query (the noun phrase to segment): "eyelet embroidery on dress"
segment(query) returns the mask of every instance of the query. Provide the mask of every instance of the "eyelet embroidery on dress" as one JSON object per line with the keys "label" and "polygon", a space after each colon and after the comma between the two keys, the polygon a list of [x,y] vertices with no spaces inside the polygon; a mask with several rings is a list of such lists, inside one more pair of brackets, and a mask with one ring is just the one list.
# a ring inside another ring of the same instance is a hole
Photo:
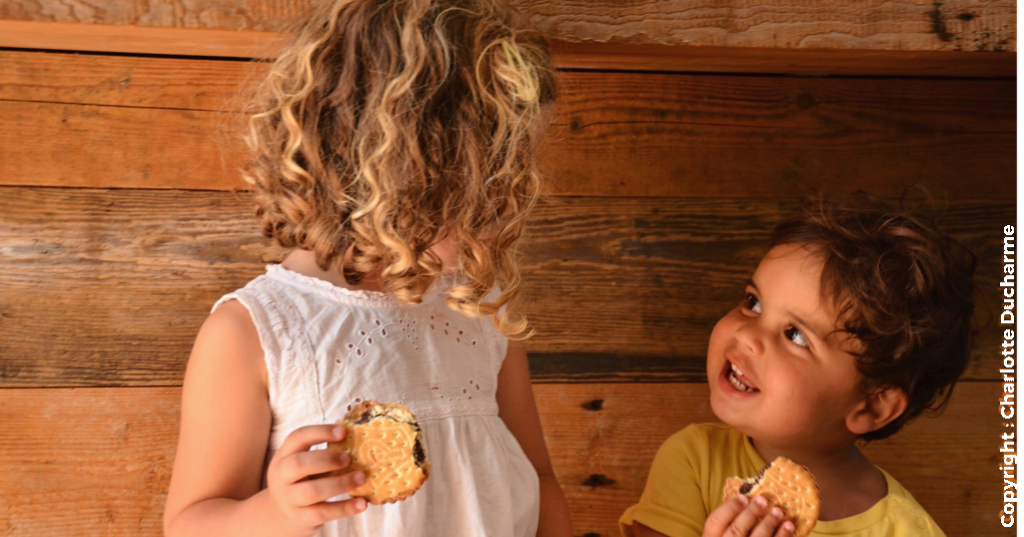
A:
{"label": "eyelet embroidery on dress", "polygon": [[[382,344],[380,340],[397,337],[404,340],[413,347],[414,351],[420,351],[420,331],[432,331],[435,335],[426,335],[427,339],[434,337],[451,340],[456,344],[480,352],[479,345],[486,334],[480,334],[473,318],[467,321],[449,316],[442,312],[428,306],[428,311],[408,314],[400,313],[393,316],[367,318],[366,328],[357,328],[358,340],[346,343],[347,353],[351,358],[367,356],[373,346]],[[490,413],[489,399],[481,393],[481,386],[472,378],[465,377],[451,385],[452,378],[430,385],[430,395],[439,406],[429,411],[430,415],[445,416],[479,412]],[[403,395],[401,403],[408,397]],[[493,396],[493,388],[488,392]],[[425,326],[419,326],[421,320]]]}
{"label": "eyelet embroidery on dress", "polygon": [[[370,331],[360,329],[358,333],[361,339],[355,343],[350,342],[346,344],[349,354],[353,353],[357,356],[363,356],[364,351],[378,343],[383,338],[396,336],[394,325],[398,326],[398,334],[409,342],[415,351],[420,351],[419,342],[420,337],[417,333],[416,326],[418,322],[415,317],[405,315],[400,317],[395,321],[389,322],[378,319],[373,319],[372,323],[375,328]],[[340,359],[335,363],[341,363]]]}
{"label": "eyelet embroidery on dress", "polygon": [[454,388],[450,390],[442,390],[439,384],[434,384],[431,388],[431,394],[439,400],[446,401],[450,404],[463,401],[467,404],[473,399],[473,391],[480,391],[480,386],[472,380],[468,380],[469,388]]}
{"label": "eyelet embroidery on dress", "polygon": [[439,331],[449,338],[454,338],[456,343],[467,346],[477,346],[478,340],[470,337],[466,337],[464,330],[452,325],[451,320],[445,320],[444,314],[432,308],[430,315],[430,322],[429,326],[432,331]]}

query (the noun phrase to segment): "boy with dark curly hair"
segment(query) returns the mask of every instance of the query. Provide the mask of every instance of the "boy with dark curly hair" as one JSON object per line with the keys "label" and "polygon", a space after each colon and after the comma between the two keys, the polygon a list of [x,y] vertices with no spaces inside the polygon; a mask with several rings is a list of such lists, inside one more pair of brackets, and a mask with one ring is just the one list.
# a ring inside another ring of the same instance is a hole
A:
{"label": "boy with dark curly hair", "polygon": [[924,411],[943,408],[968,363],[975,330],[973,324],[975,255],[939,229],[921,212],[894,208],[862,194],[843,204],[821,201],[808,205],[803,214],[778,224],[772,233],[771,248],[748,282],[742,302],[718,322],[709,340],[707,367],[712,410],[724,423],[690,425],[667,440],[656,455],[641,501],[624,512],[619,524],[624,536],[717,536],[789,537],[795,526],[761,497],[736,496],[722,503],[723,484],[730,475],[751,476],[780,455],[808,467],[818,481],[821,497],[820,519],[810,535],[883,536],[944,536],[930,516],[892,476],[872,464],[857,447],[857,441],[890,437]]}

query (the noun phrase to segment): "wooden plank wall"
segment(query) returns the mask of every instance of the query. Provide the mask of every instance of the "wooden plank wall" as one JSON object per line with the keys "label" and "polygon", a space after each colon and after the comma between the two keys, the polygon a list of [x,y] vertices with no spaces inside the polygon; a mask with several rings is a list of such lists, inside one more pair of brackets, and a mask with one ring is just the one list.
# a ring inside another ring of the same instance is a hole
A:
{"label": "wooden plank wall", "polygon": [[[511,0],[542,30],[567,41],[744,47],[930,51],[1012,51],[1016,49],[1016,4],[1011,0],[990,0],[939,2],[912,0],[897,3],[883,0],[811,2],[794,0],[740,0],[728,3],[712,0],[588,0],[568,3],[549,0]],[[186,3],[173,0],[64,2],[56,0],[6,0],[0,4],[0,19],[8,20],[127,25],[156,28],[193,28],[276,32],[286,30],[317,0],[194,0]]]}
{"label": "wooden plank wall", "polygon": [[[998,523],[1000,481],[995,446],[998,330],[994,323],[1002,225],[1015,221],[1015,5],[1007,0],[970,3],[745,1],[729,9],[710,1],[519,0],[534,22],[560,40],[554,47],[563,92],[542,158],[551,194],[534,217],[526,266],[531,316],[539,333],[529,344],[536,394],[556,471],[570,501],[577,535],[612,537],[618,515],[640,495],[651,458],[662,440],[688,423],[712,420],[703,372],[707,338],[715,321],[741,298],[743,284],[763,253],[772,223],[796,210],[795,197],[825,189],[838,194],[860,188],[891,198],[913,183],[927,187],[941,206],[943,224],[978,253],[982,331],[971,365],[948,410],[940,417],[920,420],[892,439],[867,446],[870,457],[902,481],[950,535],[1006,535]],[[0,107],[0,484],[0,536],[157,536],[176,442],[181,379],[191,342],[211,303],[285,255],[258,235],[250,201],[235,173],[241,157],[230,134],[242,118],[238,88],[266,68],[243,58],[264,55],[306,6],[304,0],[228,0],[66,3],[47,0],[0,1]]]}

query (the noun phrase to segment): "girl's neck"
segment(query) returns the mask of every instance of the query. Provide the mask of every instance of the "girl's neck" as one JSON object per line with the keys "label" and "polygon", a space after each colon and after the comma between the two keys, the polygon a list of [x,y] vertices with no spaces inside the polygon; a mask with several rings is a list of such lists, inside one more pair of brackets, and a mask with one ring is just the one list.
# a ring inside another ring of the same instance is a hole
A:
{"label": "girl's neck", "polygon": [[820,490],[822,505],[819,519],[825,521],[842,519],[859,514],[869,509],[888,494],[888,485],[884,476],[853,443],[839,449],[826,452],[803,449],[776,448],[755,440],[751,439],[752,444],[765,461],[769,463],[777,457],[782,456],[807,467],[815,478]]}
{"label": "girl's neck", "polygon": [[320,279],[342,288],[355,290],[385,292],[379,275],[368,275],[358,284],[352,284],[346,281],[340,271],[332,270],[324,271],[318,266],[314,253],[307,250],[296,249],[289,253],[281,263],[284,268],[308,276]]}

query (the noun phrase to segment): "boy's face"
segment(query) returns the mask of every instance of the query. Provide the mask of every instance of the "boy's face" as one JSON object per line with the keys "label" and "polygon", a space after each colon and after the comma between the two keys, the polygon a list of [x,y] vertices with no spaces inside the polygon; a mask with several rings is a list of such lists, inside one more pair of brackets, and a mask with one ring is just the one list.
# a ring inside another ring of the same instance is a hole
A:
{"label": "boy's face", "polygon": [[833,333],[838,325],[831,301],[823,301],[819,294],[822,260],[814,251],[801,245],[781,245],[772,249],[761,262],[747,286],[744,301],[718,322],[710,338],[707,365],[712,409],[719,418],[756,440],[780,447],[788,446],[829,448],[842,446],[854,436],[846,427],[845,418],[865,396],[859,388],[860,376],[853,353],[855,343],[840,332]]}

